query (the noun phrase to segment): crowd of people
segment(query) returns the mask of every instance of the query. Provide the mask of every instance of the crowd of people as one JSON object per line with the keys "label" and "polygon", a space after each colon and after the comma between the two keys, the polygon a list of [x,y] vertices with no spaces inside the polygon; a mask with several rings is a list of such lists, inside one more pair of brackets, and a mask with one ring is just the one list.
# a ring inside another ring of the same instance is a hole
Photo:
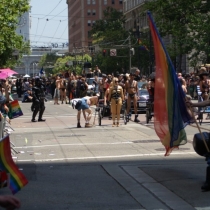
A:
{"label": "crowd of people", "polygon": [[[125,100],[127,101],[127,113],[130,112],[131,103],[132,101],[135,115],[134,122],[140,122],[138,118],[137,101],[139,97],[138,84],[139,81],[147,83],[146,84],[151,99],[154,94],[154,80],[148,77],[142,75],[139,69],[131,73],[124,73],[124,74],[116,72],[112,74],[103,74],[97,65],[94,70],[95,71],[90,70],[82,75],[78,75],[73,72],[72,73],[68,72],[54,76],[42,78],[37,77],[33,78],[22,78],[2,80],[0,86],[0,92],[5,91],[9,93],[5,94],[9,101],[13,100],[11,95],[14,85],[16,88],[17,94],[23,103],[28,102],[32,102],[31,110],[33,111],[32,122],[36,122],[35,118],[39,111],[38,121],[45,121],[42,117],[45,107],[44,102],[46,99],[45,94],[52,98],[54,101],[54,105],[69,104],[71,103],[73,99],[80,99],[98,95],[98,99],[104,99],[104,105],[111,104],[111,112],[110,117],[113,121],[113,125],[118,125],[119,121],[118,116],[116,123],[114,115],[119,115],[119,109],[113,107],[114,99],[120,98],[123,100],[118,100],[118,106],[121,107],[121,103]],[[177,77],[178,77],[182,86],[183,90],[186,94],[190,95],[192,99],[197,99],[197,86],[200,86],[203,100],[206,100],[208,97],[210,82],[208,78],[208,72],[205,67],[201,67],[198,74],[193,73],[182,75],[182,73],[177,73]],[[92,78],[91,91],[91,96],[88,81],[90,77]],[[119,96],[122,94],[118,91],[121,88],[123,96]],[[4,104],[3,108],[7,111],[7,107]],[[78,127],[82,127],[81,126],[78,122]],[[111,89],[111,87],[115,87],[115,89]],[[88,121],[87,126],[89,126]]]}

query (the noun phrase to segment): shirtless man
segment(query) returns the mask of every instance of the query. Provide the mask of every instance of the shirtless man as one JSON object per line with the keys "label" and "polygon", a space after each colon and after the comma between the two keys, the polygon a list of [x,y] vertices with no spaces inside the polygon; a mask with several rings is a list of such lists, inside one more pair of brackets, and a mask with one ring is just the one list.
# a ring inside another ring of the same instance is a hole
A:
{"label": "shirtless man", "polygon": [[60,91],[61,85],[61,81],[59,76],[57,76],[55,84],[56,86],[54,94],[54,106],[55,104],[59,105],[58,100],[60,97]]}
{"label": "shirtless man", "polygon": [[60,85],[60,91],[61,101],[63,105],[63,101],[65,101],[67,105],[66,94],[66,79],[65,78],[61,78]]}
{"label": "shirtless man", "polygon": [[131,106],[131,101],[133,101],[135,116],[134,122],[140,122],[139,118],[138,120],[137,105],[137,100],[139,96],[138,95],[138,88],[137,81],[134,80],[135,74],[131,73],[130,76],[130,78],[126,81],[125,86],[125,98],[127,98],[127,112],[128,114],[127,119],[129,119],[129,114]]}
{"label": "shirtless man", "polygon": [[[85,126],[87,128],[91,127],[93,126],[89,123],[92,115],[92,109],[91,111],[90,106],[95,105],[99,104],[98,103],[98,96],[93,96],[91,97],[87,96],[83,98],[76,100],[78,99],[73,99],[73,104],[75,100],[77,104],[80,100],[80,102],[78,107],[75,106],[75,107],[78,111],[77,116],[77,128],[81,128],[80,122],[81,114],[81,110],[82,110],[85,121],[86,121]],[[87,117],[86,115],[87,112]]]}

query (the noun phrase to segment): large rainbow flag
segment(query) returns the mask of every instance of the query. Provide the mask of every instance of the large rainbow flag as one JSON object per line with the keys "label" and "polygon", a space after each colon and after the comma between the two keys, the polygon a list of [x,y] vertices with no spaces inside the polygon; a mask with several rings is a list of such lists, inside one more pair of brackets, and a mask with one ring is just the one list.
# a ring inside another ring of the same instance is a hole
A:
{"label": "large rainbow flag", "polygon": [[154,122],[155,130],[162,143],[165,147],[166,151],[165,156],[168,156],[173,149],[179,146],[187,143],[187,137],[184,128],[189,123],[191,118],[187,110],[185,102],[185,95],[182,89],[180,82],[177,77],[176,72],[170,58],[162,41],[156,26],[150,13],[148,11],[149,24],[153,41],[155,53],[156,70],[155,83],[154,109]]}
{"label": "large rainbow flag", "polygon": [[14,162],[11,155],[11,151],[10,144],[9,135],[6,135],[0,142],[0,170],[5,171],[10,174],[9,182],[9,186],[13,194],[17,193],[21,188],[25,186],[28,182],[26,178],[20,171]]}

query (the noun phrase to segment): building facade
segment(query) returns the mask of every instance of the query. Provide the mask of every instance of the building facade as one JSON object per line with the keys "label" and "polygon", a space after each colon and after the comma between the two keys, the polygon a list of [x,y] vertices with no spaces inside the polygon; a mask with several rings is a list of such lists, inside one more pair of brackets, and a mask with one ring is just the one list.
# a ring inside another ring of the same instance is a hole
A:
{"label": "building facade", "polygon": [[103,12],[108,6],[116,9],[120,11],[123,11],[123,0],[71,0],[67,0],[68,7],[69,31],[69,52],[75,53],[76,50],[82,50],[83,52],[87,52],[91,50],[92,42],[90,35],[90,30],[91,32],[92,27],[95,23],[95,21],[103,18]]}
{"label": "building facade", "polygon": [[[142,6],[144,5],[145,1],[146,0],[124,0],[123,3],[123,12],[126,17],[126,22],[125,26],[126,30],[128,30],[132,29],[134,33],[133,33],[136,37],[141,38],[142,32],[148,31],[149,33],[148,18],[145,12],[144,16],[142,13]],[[181,66],[181,70],[176,69],[178,70],[176,71],[182,71],[182,73],[188,73],[193,70],[192,69],[189,65],[189,60],[187,59],[187,55],[183,55]],[[170,37],[164,37],[163,40],[164,43],[167,47],[167,44],[171,42],[171,41]],[[178,63],[179,62],[178,57],[176,63]]]}

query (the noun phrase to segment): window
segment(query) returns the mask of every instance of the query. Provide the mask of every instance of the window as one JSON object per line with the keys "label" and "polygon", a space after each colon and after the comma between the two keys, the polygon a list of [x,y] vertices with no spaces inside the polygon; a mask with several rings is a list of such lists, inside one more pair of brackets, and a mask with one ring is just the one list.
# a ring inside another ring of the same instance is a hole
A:
{"label": "window", "polygon": [[112,4],[115,4],[115,0],[112,0]]}
{"label": "window", "polygon": [[92,15],[96,15],[96,10],[93,10],[92,13]]}
{"label": "window", "polygon": [[95,21],[92,21],[92,26],[96,25],[95,24]]}
{"label": "window", "polygon": [[124,2],[121,0],[119,0],[119,4],[122,4]]}
{"label": "window", "polygon": [[91,26],[91,20],[88,20],[88,26]]}
{"label": "window", "polygon": [[87,15],[91,15],[91,11],[90,8],[87,12]]}
{"label": "window", "polygon": [[91,0],[87,0],[87,4],[90,5],[91,1],[90,3]]}
{"label": "window", "polygon": [[104,0],[104,5],[107,5],[107,0]]}
{"label": "window", "polygon": [[92,4],[95,5],[96,3],[96,1],[94,0],[92,0]]}
{"label": "window", "polygon": [[91,38],[91,33],[92,32],[88,31],[88,38]]}

